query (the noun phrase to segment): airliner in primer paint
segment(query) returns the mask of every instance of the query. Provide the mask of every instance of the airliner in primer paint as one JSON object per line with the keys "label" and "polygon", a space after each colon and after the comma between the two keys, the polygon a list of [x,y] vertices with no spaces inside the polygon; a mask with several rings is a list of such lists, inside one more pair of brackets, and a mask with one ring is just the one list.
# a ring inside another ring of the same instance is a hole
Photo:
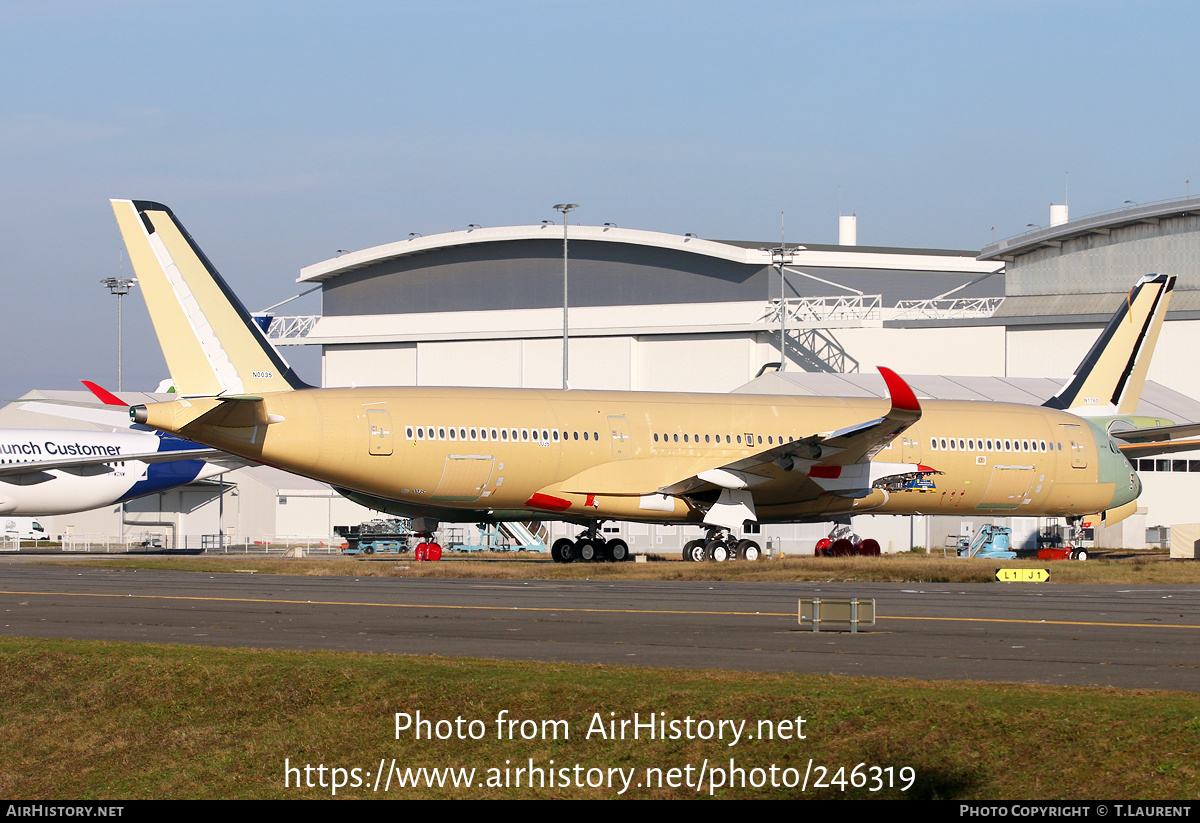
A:
{"label": "airliner in primer paint", "polygon": [[556,560],[626,557],[628,545],[600,537],[604,520],[703,526],[708,538],[688,544],[690,559],[758,556],[759,546],[736,532],[754,523],[834,521],[859,513],[1062,516],[1075,523],[1083,516],[1102,512],[1110,523],[1133,512],[1142,483],[1106,428],[1110,420],[1075,412],[1109,413],[1136,427],[1123,402],[1135,402],[1174,278],[1155,275],[1142,279],[1074,378],[1047,406],[917,399],[901,377],[882,367],[888,399],[483,388],[312,388],[297,378],[167,206],[147,201],[113,200],[113,207],[177,389],[186,399],[131,407],[133,421],[330,484],[357,503],[401,515],[457,522],[558,519],[586,527],[577,541],[559,540],[552,549]]}
{"label": "airliner in primer paint", "polygon": [[[47,516],[72,513],[115,504],[215,476],[246,463],[193,442],[151,431],[99,431],[48,429],[4,429],[0,431],[0,515],[27,516]],[[99,416],[103,411],[71,413],[50,402],[29,402],[25,408],[110,422]],[[128,406],[96,385],[84,383],[110,405]],[[127,417],[123,415],[112,423],[129,429]],[[224,464],[209,461],[225,457]]]}

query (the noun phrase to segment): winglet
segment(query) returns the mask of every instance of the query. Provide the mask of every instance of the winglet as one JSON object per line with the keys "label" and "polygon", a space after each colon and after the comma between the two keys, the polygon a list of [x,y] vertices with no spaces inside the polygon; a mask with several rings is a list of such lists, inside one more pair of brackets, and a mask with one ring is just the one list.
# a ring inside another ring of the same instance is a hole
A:
{"label": "winglet", "polygon": [[900,376],[890,369],[877,365],[877,369],[883,377],[887,386],[892,403],[893,410],[920,413],[921,408],[915,394],[907,383]]}
{"label": "winglet", "polygon": [[130,405],[97,384],[86,380],[81,380],[82,384],[86,387],[102,402],[108,405],[124,407],[128,407]]}

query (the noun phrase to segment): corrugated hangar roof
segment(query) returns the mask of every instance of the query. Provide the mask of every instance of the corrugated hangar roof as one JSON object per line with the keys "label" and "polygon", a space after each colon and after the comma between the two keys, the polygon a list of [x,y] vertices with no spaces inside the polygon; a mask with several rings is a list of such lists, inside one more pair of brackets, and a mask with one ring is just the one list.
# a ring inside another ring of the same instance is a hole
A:
{"label": "corrugated hangar roof", "polygon": [[[352,252],[302,268],[297,282],[319,282],[390,260],[467,245],[529,240],[562,240],[561,223],[540,225],[476,228],[427,236],[414,235],[407,239]],[[995,264],[976,261],[974,251],[883,248],[873,247],[788,244],[793,266],[826,266],[873,269],[904,269],[938,272],[987,272],[996,268]],[[749,243],[706,240],[699,237],[608,226],[571,225],[568,234],[569,242],[598,242],[637,245],[687,252],[757,267],[771,265],[771,243],[755,248]]]}
{"label": "corrugated hangar roof", "polygon": [[[917,375],[902,375],[919,399],[991,401],[1039,405],[1052,396],[1066,383],[1067,379],[1013,377]],[[853,397],[888,397],[886,386],[880,374],[858,373],[843,374],[798,372],[774,372],[762,376],[737,389],[734,393]],[[1156,382],[1146,381],[1138,408],[1138,414],[1171,420],[1175,423],[1200,421],[1200,402]]]}
{"label": "corrugated hangar roof", "polygon": [[1089,234],[1106,234],[1115,228],[1141,223],[1156,223],[1163,218],[1200,213],[1200,197],[1164,201],[1134,206],[1087,216],[1055,226],[1043,227],[985,246],[979,256],[980,261],[995,260],[1010,260],[1019,255],[1044,246],[1058,246],[1067,240]]}
{"label": "corrugated hangar roof", "polygon": [[[1107,321],[1120,303],[1120,296],[1114,293],[1090,294],[1014,295],[1008,296],[993,314],[992,318],[1070,318],[1075,322]],[[1182,313],[1200,311],[1200,291],[1176,289],[1172,295],[1169,316],[1177,316]]]}

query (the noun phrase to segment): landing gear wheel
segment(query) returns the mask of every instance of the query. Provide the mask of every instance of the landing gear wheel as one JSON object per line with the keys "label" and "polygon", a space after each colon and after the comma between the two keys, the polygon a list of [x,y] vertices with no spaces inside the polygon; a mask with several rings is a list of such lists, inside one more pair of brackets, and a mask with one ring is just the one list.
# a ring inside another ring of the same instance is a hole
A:
{"label": "landing gear wheel", "polygon": [[829,556],[835,557],[854,556],[856,552],[854,544],[848,539],[842,538],[833,542],[829,548]]}
{"label": "landing gear wheel", "polygon": [[740,541],[737,545],[737,554],[740,559],[752,562],[759,560],[761,552],[759,545],[755,542],[749,539]]}
{"label": "landing gear wheel", "polygon": [[714,540],[707,547],[710,559],[716,562],[726,562],[730,557],[729,547],[722,540]]}
{"label": "landing gear wheel", "polygon": [[815,543],[814,556],[827,557],[832,556],[830,549],[832,545],[832,539],[825,537]]}
{"label": "landing gear wheel", "polygon": [[426,545],[425,560],[430,561],[438,561],[441,559],[442,551],[442,547],[437,542],[431,542]]}
{"label": "landing gear wheel", "polygon": [[857,548],[857,552],[859,556],[867,556],[878,557],[881,553],[881,549],[879,543],[873,539],[869,538],[860,542]]}
{"label": "landing gear wheel", "polygon": [[551,548],[551,556],[553,561],[557,563],[569,563],[573,548],[573,541],[567,538],[560,538],[554,542]]}
{"label": "landing gear wheel", "polygon": [[565,540],[561,550],[562,562],[566,563],[570,563],[579,558],[579,552],[577,544],[573,541]]}
{"label": "landing gear wheel", "polygon": [[683,557],[684,561],[703,562],[707,559],[707,552],[704,541],[700,540],[693,540],[685,544],[683,551]]}
{"label": "landing gear wheel", "polygon": [[584,562],[591,562],[595,561],[598,554],[597,547],[593,541],[586,539],[582,539],[577,542],[578,555],[580,560]]}
{"label": "landing gear wheel", "polygon": [[608,542],[606,548],[606,555],[609,560],[613,562],[623,562],[629,559],[629,548],[627,543],[620,539],[615,539]]}
{"label": "landing gear wheel", "polygon": [[1086,561],[1088,558],[1088,551],[1083,548],[1079,548],[1072,553],[1071,558],[1077,560],[1082,561]]}

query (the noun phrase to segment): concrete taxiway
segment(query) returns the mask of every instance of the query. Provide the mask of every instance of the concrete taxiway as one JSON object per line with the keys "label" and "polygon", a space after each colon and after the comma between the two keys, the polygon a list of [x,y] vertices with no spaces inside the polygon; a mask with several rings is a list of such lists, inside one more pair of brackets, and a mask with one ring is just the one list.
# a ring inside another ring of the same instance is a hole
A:
{"label": "concrete taxiway", "polygon": [[[126,570],[10,564],[0,570],[0,633],[8,635],[405,654],[423,654],[665,667],[1106,686],[1200,691],[1200,586],[1105,586],[1034,584],[863,584],[556,581],[314,577]],[[797,626],[797,599],[816,595],[875,597],[879,616],[876,626],[858,634],[812,633]]]}

